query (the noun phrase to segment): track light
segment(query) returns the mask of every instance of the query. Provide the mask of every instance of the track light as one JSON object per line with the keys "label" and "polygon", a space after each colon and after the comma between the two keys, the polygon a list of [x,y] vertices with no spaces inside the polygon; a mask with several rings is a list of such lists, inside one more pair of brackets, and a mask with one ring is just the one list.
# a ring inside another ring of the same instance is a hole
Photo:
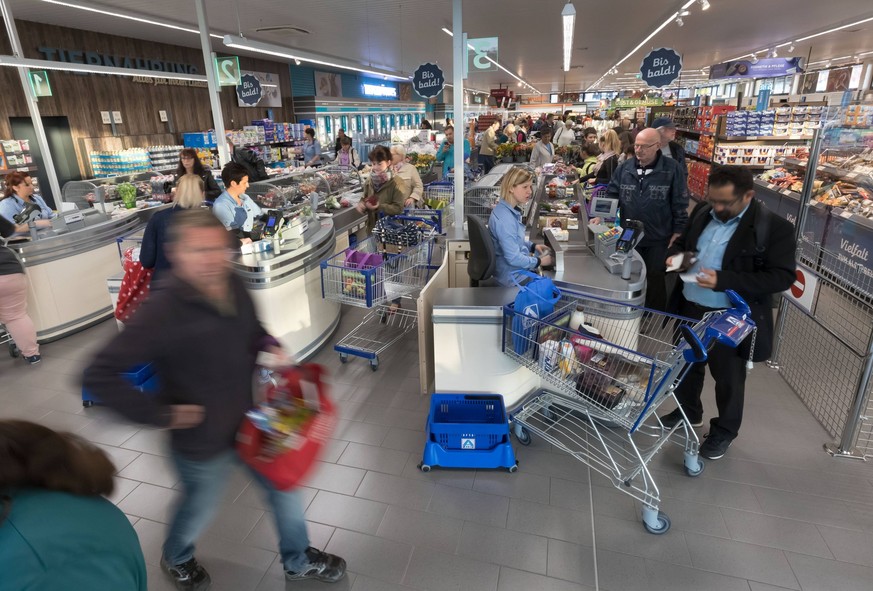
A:
{"label": "track light", "polygon": [[792,43],[788,49],[789,52],[793,52],[795,49],[795,45],[793,44]]}
{"label": "track light", "polygon": [[709,0],[699,0],[701,5],[701,10],[705,11],[709,9],[711,5],[710,4]]}
{"label": "track light", "polygon": [[299,59],[296,59],[294,60],[296,65],[299,66],[301,65],[301,63]]}
{"label": "track light", "polygon": [[677,17],[675,21],[675,23],[678,25],[676,26],[683,27],[684,25],[684,21],[682,17]]}
{"label": "track light", "polygon": [[684,9],[679,12],[679,16],[683,17],[688,16],[691,14],[689,10],[685,9]]}

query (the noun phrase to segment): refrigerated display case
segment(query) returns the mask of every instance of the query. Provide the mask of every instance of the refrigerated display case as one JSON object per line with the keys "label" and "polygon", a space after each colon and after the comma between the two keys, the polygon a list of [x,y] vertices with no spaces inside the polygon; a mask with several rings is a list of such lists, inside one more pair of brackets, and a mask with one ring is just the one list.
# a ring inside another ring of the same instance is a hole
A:
{"label": "refrigerated display case", "polygon": [[136,189],[136,201],[143,201],[153,200],[163,202],[169,202],[171,198],[164,190],[166,181],[172,180],[172,175],[166,175],[152,171],[128,175],[91,179],[79,181],[71,181],[65,184],[62,190],[62,198],[65,203],[73,204],[80,210],[87,210],[93,206],[97,209],[109,213],[117,206],[121,206],[121,197],[118,192],[118,186],[130,182]]}

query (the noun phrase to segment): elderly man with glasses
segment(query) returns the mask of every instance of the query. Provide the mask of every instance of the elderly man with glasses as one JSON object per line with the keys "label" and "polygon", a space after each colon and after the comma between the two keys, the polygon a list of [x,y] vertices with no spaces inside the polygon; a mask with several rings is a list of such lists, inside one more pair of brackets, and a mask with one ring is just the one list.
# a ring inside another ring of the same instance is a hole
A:
{"label": "elderly man with glasses", "polygon": [[675,160],[663,156],[660,150],[661,139],[657,129],[645,129],[638,134],[634,144],[635,156],[623,162],[613,175],[607,191],[607,196],[619,199],[621,220],[637,220],[643,222],[646,234],[636,248],[646,264],[647,280],[646,307],[662,311],[666,310],[667,300],[665,277],[666,270],[665,261],[668,248],[684,230],[688,217],[688,201],[685,172]]}

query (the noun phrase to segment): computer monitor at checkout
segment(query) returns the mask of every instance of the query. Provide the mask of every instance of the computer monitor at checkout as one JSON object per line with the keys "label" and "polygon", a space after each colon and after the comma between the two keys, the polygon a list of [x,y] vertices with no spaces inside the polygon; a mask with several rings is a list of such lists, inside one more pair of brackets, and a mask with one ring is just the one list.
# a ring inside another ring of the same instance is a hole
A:
{"label": "computer monitor at checkout", "polygon": [[593,197],[590,208],[590,217],[611,218],[616,217],[618,206],[618,200],[614,198],[604,197]]}

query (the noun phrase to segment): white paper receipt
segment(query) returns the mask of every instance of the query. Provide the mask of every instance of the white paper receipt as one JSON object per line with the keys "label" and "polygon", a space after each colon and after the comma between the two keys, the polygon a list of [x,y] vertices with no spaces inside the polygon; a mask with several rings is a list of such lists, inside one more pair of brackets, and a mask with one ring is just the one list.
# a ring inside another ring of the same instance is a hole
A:
{"label": "white paper receipt", "polygon": [[670,272],[677,271],[681,267],[684,260],[684,253],[680,253],[673,256],[671,266],[667,267],[666,272]]}
{"label": "white paper receipt", "polygon": [[691,272],[687,272],[689,273],[684,273],[679,275],[682,281],[686,283],[697,283],[699,277],[697,273]]}

